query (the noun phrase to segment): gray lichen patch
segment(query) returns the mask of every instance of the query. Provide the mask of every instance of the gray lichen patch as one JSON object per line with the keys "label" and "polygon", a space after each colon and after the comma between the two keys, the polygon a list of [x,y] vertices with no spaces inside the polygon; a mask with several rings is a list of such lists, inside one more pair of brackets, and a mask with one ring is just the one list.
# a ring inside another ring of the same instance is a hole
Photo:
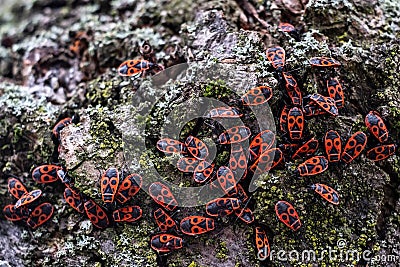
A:
{"label": "gray lichen patch", "polygon": [[[57,109],[42,98],[33,100],[26,87],[3,82],[0,85],[1,94],[0,98],[1,114],[1,128],[0,133],[2,137],[1,147],[2,151],[2,172],[29,172],[30,164],[32,164],[32,160],[38,161],[51,156],[51,142],[49,130],[56,117]],[[18,159],[14,157],[13,153],[19,155]]]}

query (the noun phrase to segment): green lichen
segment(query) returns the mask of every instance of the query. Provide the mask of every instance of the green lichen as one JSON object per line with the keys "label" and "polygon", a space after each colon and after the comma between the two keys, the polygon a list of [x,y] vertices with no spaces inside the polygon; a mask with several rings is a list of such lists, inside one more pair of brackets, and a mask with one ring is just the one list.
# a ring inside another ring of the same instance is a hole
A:
{"label": "green lichen", "polygon": [[190,267],[200,267],[200,266],[196,264],[197,263],[193,261],[187,266]]}
{"label": "green lichen", "polygon": [[181,141],[182,140],[186,139],[184,138],[188,136],[192,133],[192,132],[197,122],[197,118],[196,120],[194,120],[187,122],[183,128],[180,132]]}
{"label": "green lichen", "polygon": [[156,262],[156,256],[154,252],[149,248],[149,239],[150,233],[154,228],[154,224],[149,224],[146,220],[141,220],[133,225],[129,224],[122,225],[122,232],[117,235],[113,235],[113,240],[119,255],[115,262],[117,264],[128,265],[132,265],[153,266]]}
{"label": "green lichen", "polygon": [[113,121],[113,112],[106,108],[100,107],[95,108],[97,109],[93,109],[88,113],[92,121],[90,127],[89,134],[93,137],[91,143],[95,145],[98,149],[98,150],[103,152],[105,156],[101,155],[97,155],[106,159],[110,162],[112,162],[114,157],[118,151],[122,151],[122,144],[121,135],[116,128]]}
{"label": "green lichen", "polygon": [[93,80],[89,83],[86,95],[87,99],[89,99],[90,103],[95,105],[100,104],[107,105],[111,107],[116,106],[120,103],[117,101],[120,97],[118,90],[116,88],[120,82],[115,77],[110,77],[106,80],[102,77],[98,77],[97,79]]}
{"label": "green lichen", "polygon": [[226,242],[221,241],[219,244],[219,246],[217,248],[216,254],[216,258],[220,260],[226,260],[228,256],[227,254],[228,250],[226,246]]}
{"label": "green lichen", "polygon": [[252,63],[260,63],[260,61],[265,62],[265,53],[263,45],[260,41],[260,37],[257,33],[249,31],[241,30],[238,34],[238,41],[233,51],[236,58],[239,62],[247,64]]}
{"label": "green lichen", "polygon": [[[0,103],[2,116],[0,122],[0,136],[2,136],[1,146],[4,163],[2,165],[3,171],[16,173],[21,166],[17,168],[11,154],[18,154],[20,163],[29,170],[34,163],[42,163],[44,159],[50,159],[52,154],[52,144],[49,132],[50,125],[54,123],[58,110],[47,103],[44,98],[33,99],[29,93],[27,88],[9,83],[1,82],[0,87],[2,94],[0,97]],[[31,142],[31,140],[36,140],[36,142]]]}
{"label": "green lichen", "polygon": [[226,85],[225,81],[221,80],[214,80],[216,81],[211,81],[207,84],[203,86],[202,87],[203,96],[206,97],[213,97],[219,100],[222,100],[230,97],[233,95],[233,91]]}

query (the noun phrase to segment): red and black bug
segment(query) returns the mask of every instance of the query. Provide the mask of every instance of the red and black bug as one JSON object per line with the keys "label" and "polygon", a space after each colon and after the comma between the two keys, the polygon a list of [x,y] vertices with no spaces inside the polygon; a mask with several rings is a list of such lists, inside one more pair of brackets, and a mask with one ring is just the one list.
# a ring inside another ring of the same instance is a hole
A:
{"label": "red and black bug", "polygon": [[276,166],[283,161],[283,155],[282,151],[278,148],[273,148],[266,151],[262,154],[259,157],[256,161],[251,167],[250,165],[250,170],[256,174],[261,174],[267,172]]}
{"label": "red and black bug", "polygon": [[327,158],[329,162],[336,162],[340,161],[341,156],[342,144],[340,136],[337,131],[331,130],[330,130],[325,134],[324,141],[324,145]]}
{"label": "red and black bug", "polygon": [[86,50],[88,47],[88,43],[92,36],[92,32],[93,33],[91,30],[87,31],[82,30],[71,34],[74,36],[69,36],[74,40],[72,45],[68,48],[78,56],[81,57],[83,53],[83,50]]}
{"label": "red and black bug", "polygon": [[214,225],[214,220],[211,218],[209,218],[201,216],[190,216],[183,218],[180,223],[180,228],[182,232],[183,233],[187,235],[196,235],[205,233],[214,230],[215,226]]}
{"label": "red and black bug", "polygon": [[28,226],[29,226],[33,229],[35,229],[50,219],[53,214],[54,210],[53,206],[49,203],[42,203],[33,210],[30,215],[26,222]]}
{"label": "red and black bug", "polygon": [[342,64],[340,62],[332,58],[326,57],[314,57],[309,60],[310,64],[314,67],[338,67]]}
{"label": "red and black bug", "polygon": [[256,250],[257,256],[260,260],[264,260],[269,257],[270,253],[270,246],[266,233],[261,227],[258,226],[254,228],[254,233]]}
{"label": "red and black bug", "polygon": [[20,199],[23,195],[28,193],[27,189],[19,179],[13,177],[8,179],[8,190],[11,195],[17,199]]}
{"label": "red and black bug", "polygon": [[156,144],[157,149],[163,152],[168,154],[179,153],[183,153],[184,151],[184,145],[182,142],[172,139],[168,138],[165,138],[158,140],[157,145]]}
{"label": "red and black bug", "polygon": [[246,203],[249,199],[248,195],[247,194],[241,185],[242,184],[237,184],[233,189],[229,191],[226,195],[231,198],[237,198],[242,203]]}
{"label": "red and black bug", "polygon": [[327,201],[335,205],[338,205],[339,203],[339,196],[337,192],[332,188],[324,184],[317,183],[312,185],[311,188],[313,190]]}
{"label": "red and black bug", "polygon": [[142,177],[138,174],[134,173],[127,176],[122,180],[118,188],[115,198],[118,202],[122,204],[128,201],[129,200],[138,193],[142,185],[142,181],[143,181]]}
{"label": "red and black bug", "polygon": [[166,209],[170,211],[172,211],[176,209],[178,205],[178,204],[174,196],[169,188],[164,184],[160,182],[153,182],[149,187],[149,193],[155,202],[162,206]]}
{"label": "red and black bug", "polygon": [[268,86],[259,86],[251,89],[243,95],[241,99],[244,106],[253,106],[260,105],[264,103],[265,103],[272,98],[272,88]]}
{"label": "red and black bug", "polygon": [[84,202],[81,194],[80,193],[75,191],[74,189],[66,187],[64,191],[64,198],[66,201],[72,208],[81,213],[83,213],[85,212],[84,207]]}
{"label": "red and black bug", "polygon": [[301,91],[297,83],[297,82],[292,75],[286,72],[282,72],[283,77],[285,81],[285,87],[288,94],[293,104],[293,105],[300,106],[302,105],[302,98]]}
{"label": "red and black bug", "polygon": [[216,118],[238,118],[242,116],[239,111],[238,109],[231,107],[220,107],[210,110],[206,115],[206,117],[215,119]]}
{"label": "red and black bug", "polygon": [[300,34],[299,32],[292,24],[280,22],[278,26],[278,28],[282,30],[282,31],[287,33],[297,41],[301,40],[300,39]]}
{"label": "red and black bug", "polygon": [[60,181],[67,187],[71,187],[74,181],[74,178],[68,175],[68,173],[64,168],[60,168],[62,169],[57,170],[57,176]]}
{"label": "red and black bug", "polygon": [[395,153],[396,147],[394,144],[390,144],[386,145],[381,145],[368,150],[366,154],[367,158],[373,161],[378,161],[383,160],[389,157]]}
{"label": "red and black bug", "polygon": [[285,155],[288,154],[292,153],[292,152],[297,150],[299,148],[299,144],[293,143],[286,143],[282,144],[279,144],[278,146],[282,151]]}
{"label": "red and black bug", "polygon": [[247,168],[247,160],[246,155],[244,151],[242,146],[239,144],[232,144],[231,148],[231,152],[229,160],[228,168],[234,172],[236,172],[240,170],[244,170],[244,172]]}
{"label": "red and black bug", "polygon": [[216,216],[214,217],[222,216],[226,216],[231,214],[236,210],[240,208],[241,203],[239,199],[235,198],[218,198],[208,202],[206,205],[206,213],[210,216]]}
{"label": "red and black bug", "polygon": [[380,116],[378,112],[374,111],[370,111],[366,116],[365,119],[365,123],[369,131],[382,143],[386,142],[388,139],[389,133],[388,135],[388,130],[383,120]]}
{"label": "red and black bug", "polygon": [[214,168],[214,164],[206,161],[201,161],[197,166],[194,171],[193,177],[194,181],[198,183],[202,183],[206,182],[213,172]]}
{"label": "red and black bug", "polygon": [[304,118],[303,113],[301,109],[297,107],[292,107],[288,112],[287,121],[287,125],[290,139],[294,140],[298,140],[302,138],[303,134],[304,124]]}
{"label": "red and black bug", "polygon": [[334,99],[330,97],[326,97],[322,95],[315,93],[310,96],[310,100],[314,101],[319,107],[328,113],[334,116],[337,116],[338,114],[338,109],[336,106],[335,101]]}
{"label": "red and black bug", "polygon": [[60,140],[60,132],[68,125],[72,123],[78,123],[80,118],[79,117],[77,114],[73,116],[65,118],[56,123],[52,130],[52,134],[51,137],[54,143],[58,144]]}
{"label": "red and black bug", "polygon": [[313,137],[296,150],[292,157],[292,159],[302,158],[306,158],[314,154],[317,150],[319,146],[319,144],[318,140],[314,137]]}
{"label": "red and black bug", "polygon": [[288,23],[286,23],[280,22],[278,26],[278,28],[282,30],[283,32],[287,32],[289,33],[297,30],[295,28],[292,24]]}
{"label": "red and black bug", "polygon": [[88,31],[89,32],[83,31],[78,31],[73,38],[74,39],[72,44],[69,46],[69,50],[74,53],[77,57],[81,58],[83,55],[84,51],[86,51],[87,50],[89,45],[89,41],[91,37],[91,33]]}
{"label": "red and black bug", "polygon": [[275,135],[272,131],[268,130],[264,130],[255,136],[252,140],[249,147],[249,157],[250,161],[254,161],[255,160],[263,153],[271,148],[275,143]]}
{"label": "red and black bug", "polygon": [[310,102],[310,103],[303,106],[303,112],[304,116],[308,117],[322,115],[326,114],[328,113],[321,108],[314,102]]}
{"label": "red and black bug", "polygon": [[246,140],[250,137],[251,133],[250,129],[248,127],[244,126],[235,126],[233,127],[228,129],[219,136],[218,139],[219,144],[232,144],[241,142]]}
{"label": "red and black bug", "polygon": [[284,223],[287,226],[294,231],[297,231],[301,226],[301,222],[297,212],[291,204],[285,201],[278,201],[275,206],[275,210],[276,214],[280,221]]}
{"label": "red and black bug", "polygon": [[193,136],[188,136],[186,140],[185,141],[185,145],[190,154],[194,157],[200,160],[205,160],[208,156],[209,154],[208,149],[205,143],[199,139]]}
{"label": "red and black bug", "polygon": [[51,164],[45,164],[47,165],[42,165],[35,168],[32,172],[32,177],[35,182],[40,183],[51,183],[57,181],[59,178],[57,174],[57,171],[64,169],[60,166]]}
{"label": "red and black bug", "polygon": [[23,195],[21,197],[15,204],[15,208],[17,209],[21,207],[22,206],[32,203],[36,200],[41,196],[42,192],[40,189],[37,189],[30,192],[26,193]]}
{"label": "red and black bug", "polygon": [[11,205],[6,205],[3,210],[3,214],[7,220],[12,221],[18,221],[26,219],[29,217],[29,211],[27,207],[25,206],[21,207],[17,209],[13,206],[15,205],[9,204]]}
{"label": "red and black bug", "polygon": [[217,174],[217,178],[218,182],[223,190],[226,194],[236,186],[236,182],[235,177],[233,173],[229,168],[225,166],[222,166],[218,169]]}
{"label": "red and black bug", "polygon": [[108,169],[107,169],[102,176],[100,181],[101,187],[100,185],[102,197],[103,202],[108,203],[112,203],[114,200],[115,195],[118,189],[119,181],[119,174],[117,169],[112,167]]}
{"label": "red and black bug", "polygon": [[327,88],[329,96],[330,97],[333,99],[334,99],[336,107],[339,109],[344,107],[344,94],[342,86],[338,80],[339,79],[333,78],[329,78],[331,79],[327,80]]}
{"label": "red and black bug", "polygon": [[114,211],[112,215],[115,222],[129,222],[127,223],[133,222],[141,218],[142,216],[142,209],[138,206],[126,206],[128,207],[123,207],[118,209]]}
{"label": "red and black bug", "polygon": [[159,208],[153,212],[153,215],[157,224],[159,228],[162,232],[166,232],[171,230],[177,232],[178,230],[178,228],[176,223],[163,209]]}
{"label": "red and black bug", "polygon": [[235,215],[241,220],[247,224],[250,224],[254,222],[255,218],[253,212],[250,208],[246,207],[242,209],[239,209],[235,210]]}
{"label": "red and black bug", "polygon": [[159,234],[152,236],[150,243],[151,248],[156,251],[161,253],[165,253],[182,248],[184,242],[182,238],[174,235],[161,233],[163,234]]}
{"label": "red and black bug", "polygon": [[267,58],[271,63],[273,67],[274,68],[279,71],[282,71],[285,64],[285,50],[281,47],[277,46],[275,47],[274,47],[267,49],[266,54]]}
{"label": "red and black bug", "polygon": [[95,227],[102,229],[108,227],[109,223],[109,220],[105,211],[105,210],[91,199],[85,201],[84,206],[85,212],[89,219]]}
{"label": "red and black bug", "polygon": [[355,133],[348,139],[346,144],[341,155],[341,159],[346,163],[349,163],[359,156],[364,149],[366,145],[367,141],[367,137],[365,133],[359,131]]}
{"label": "red and black bug", "polygon": [[155,69],[162,70],[163,68],[162,66],[154,63],[152,63],[146,60],[140,59],[137,59],[133,60],[127,60],[120,64],[118,68],[118,74],[121,76],[137,76],[144,75],[146,71],[152,70]]}
{"label": "red and black bug", "polygon": [[285,133],[288,131],[288,119],[289,107],[285,105],[280,114],[280,120],[279,118],[280,126],[280,130]]}
{"label": "red and black bug", "polygon": [[201,161],[193,157],[182,157],[184,158],[179,158],[179,160],[177,162],[177,169],[183,172],[194,172],[197,167],[200,163]]}
{"label": "red and black bug", "polygon": [[199,163],[196,167],[194,171],[197,172],[201,172],[212,167],[211,169],[213,168],[214,164],[212,163],[206,162],[208,161],[202,160],[204,161],[199,161]]}
{"label": "red and black bug", "polygon": [[318,174],[324,172],[328,167],[328,160],[323,156],[315,156],[313,157],[308,159],[304,162],[299,165],[298,166],[295,172],[301,176],[310,176]]}

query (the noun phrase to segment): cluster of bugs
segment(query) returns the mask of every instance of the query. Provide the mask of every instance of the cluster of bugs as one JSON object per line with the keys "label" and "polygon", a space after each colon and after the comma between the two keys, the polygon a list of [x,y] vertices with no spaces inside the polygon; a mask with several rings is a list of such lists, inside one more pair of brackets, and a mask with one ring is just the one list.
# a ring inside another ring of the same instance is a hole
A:
{"label": "cluster of bugs", "polygon": [[[65,201],[74,209],[80,213],[85,214],[94,226],[100,229],[103,229],[115,223],[120,223],[122,222],[131,223],[136,221],[142,217],[142,209],[136,205],[124,205],[130,201],[139,191],[142,184],[142,177],[137,174],[130,174],[121,179],[118,170],[113,167],[109,167],[102,175],[100,179],[100,187],[102,200],[105,207],[97,203],[92,199],[85,195],[69,184],[65,187],[64,194]],[[59,176],[64,177],[68,175],[64,172],[59,170]]]}
{"label": "cluster of bugs", "polygon": [[[190,235],[199,235],[215,229],[215,219],[233,214],[248,225],[254,224],[255,242],[258,254],[268,257],[270,248],[265,230],[255,222],[253,212],[247,205],[250,198],[244,187],[249,176],[265,173],[284,162],[284,157],[282,152],[279,148],[275,148],[275,134],[269,130],[261,131],[252,138],[252,134],[249,128],[245,126],[234,126],[219,134],[216,143],[223,146],[231,145],[231,153],[228,163],[216,169],[214,163],[210,162],[207,145],[200,139],[194,136],[188,136],[183,142],[168,138],[160,139],[157,143],[156,148],[167,155],[175,153],[181,156],[176,164],[177,169],[186,173],[193,173],[193,181],[199,184],[206,184],[209,192],[219,190],[221,196],[206,203],[203,215],[192,215],[181,220],[179,233]],[[162,218],[168,218],[171,228],[160,228],[164,233],[157,235],[152,244],[153,249],[162,252],[169,252],[182,247],[182,237],[168,233],[169,229],[176,232],[176,224],[170,216],[164,212]],[[155,201],[169,211],[173,211],[178,204],[170,189],[164,184],[158,182],[150,185],[149,192]],[[253,106],[266,103],[272,95],[272,89],[266,85],[250,89],[239,101],[245,106]],[[291,204],[285,201],[279,201],[275,207],[278,218],[295,231],[301,226],[299,217]],[[237,108],[230,107],[220,107],[211,110],[204,116],[209,119],[225,119],[238,118],[242,116]],[[248,152],[244,150],[241,143],[251,138]],[[321,192],[325,185],[315,184],[316,191]],[[165,242],[160,241],[164,235]],[[338,199],[337,193],[333,197]]]}
{"label": "cluster of bugs", "polygon": [[[325,94],[319,93],[304,95],[293,75],[285,69],[285,50],[281,47],[277,46],[267,49],[266,55],[280,81],[280,86],[287,94],[288,100],[281,111],[279,119],[279,129],[285,142],[275,146],[275,134],[268,130],[253,134],[247,126],[235,126],[220,134],[216,143],[220,145],[228,145],[232,147],[230,160],[227,164],[216,169],[215,164],[208,159],[208,149],[205,143],[195,136],[189,136],[183,141],[166,138],[160,139],[157,143],[157,149],[167,154],[176,153],[181,155],[176,165],[177,169],[186,173],[193,173],[193,181],[198,184],[209,184],[209,190],[219,189],[224,197],[214,199],[205,205],[205,214],[188,216],[182,220],[179,228],[172,218],[163,209],[160,217],[166,221],[157,223],[164,226],[169,222],[170,227],[160,227],[161,233],[152,238],[151,247],[159,252],[168,252],[181,248],[184,242],[181,236],[171,234],[171,231],[188,235],[202,234],[214,230],[215,218],[234,214],[248,224],[254,224],[254,234],[257,253],[267,259],[270,247],[265,230],[254,221],[253,213],[246,205],[249,198],[241,183],[249,175],[265,173],[291,160],[305,160],[295,168],[294,175],[302,177],[318,175],[327,170],[330,163],[348,164],[360,156],[367,144],[367,135],[360,131],[353,133],[342,146],[342,137],[335,129],[328,130],[322,140],[324,154],[316,155],[321,141],[314,137],[304,141],[306,118],[318,116],[337,116],[345,104],[344,90],[337,77],[328,77],[325,81]],[[377,111],[370,111],[365,119],[365,123],[370,132],[381,144],[367,151],[366,157],[374,161],[382,160],[394,154],[396,148],[394,144],[388,144],[388,130]],[[292,204],[284,200],[279,200],[275,205],[275,211],[279,220],[295,232],[302,226],[299,215]],[[272,88],[266,85],[261,85],[247,91],[239,101],[244,106],[262,105],[272,98],[273,92]],[[150,186],[149,193],[157,203],[169,211],[173,211],[173,206],[178,205],[170,189],[164,184],[158,182]],[[309,186],[313,191],[329,203],[335,205],[339,205],[339,193],[331,186],[321,183],[316,183]],[[205,118],[218,119],[240,118],[242,115],[238,108],[230,107],[213,108]],[[308,60],[314,69],[333,69],[340,67],[341,63],[331,57],[315,57]],[[286,23],[280,25],[281,30],[296,36],[296,31],[292,25]],[[244,151],[240,143],[250,138],[249,151]],[[244,169],[244,176],[237,180],[235,176],[237,169]]]}
{"label": "cluster of bugs", "polygon": [[[164,233],[155,236],[154,243],[152,238],[152,248],[159,252],[169,252],[176,249],[182,248],[182,237],[169,233],[168,231],[190,235],[203,234],[215,229],[215,219],[233,214],[239,219],[250,225],[254,224],[255,240],[258,255],[269,256],[270,247],[265,230],[255,222],[253,212],[247,205],[250,198],[244,187],[250,176],[265,173],[284,162],[283,152],[279,148],[275,148],[275,134],[269,130],[262,131],[253,137],[249,128],[245,126],[234,126],[220,133],[216,141],[220,145],[231,145],[231,154],[229,160],[226,164],[216,169],[215,164],[210,162],[207,145],[201,139],[190,135],[182,142],[178,140],[167,138],[160,139],[157,143],[156,148],[167,155],[175,153],[181,156],[175,165],[177,169],[186,173],[193,173],[193,181],[199,184],[205,184],[208,191],[219,190],[221,196],[206,203],[203,215],[193,215],[182,219],[179,232],[173,219],[164,210],[162,217],[170,222],[170,228],[160,228]],[[179,205],[171,191],[165,184],[157,182],[150,185],[149,192],[155,201],[169,211],[174,211],[175,207]],[[294,231],[300,228],[301,223],[298,215],[291,204],[285,201],[278,201],[275,207],[278,218]],[[261,86],[251,89],[239,100],[244,106],[259,105],[267,102],[272,95],[272,88],[265,86]],[[237,108],[230,107],[220,107],[211,110],[204,116],[209,119],[225,119],[238,118],[242,116]],[[333,201],[338,201],[338,195],[325,185],[315,184],[315,191],[323,195],[327,193],[323,190],[331,190]],[[249,149],[245,151],[240,143],[251,138]],[[157,223],[162,226],[167,223]]]}
{"label": "cluster of bugs", "polygon": [[[137,174],[131,174],[120,179],[119,171],[115,168],[109,168],[103,173],[100,179],[100,186],[102,199],[107,208],[105,208],[98,204],[92,199],[79,191],[74,185],[74,179],[69,175],[65,168],[60,165],[54,164],[44,164],[33,169],[31,175],[33,180],[39,184],[46,184],[60,182],[65,186],[63,194],[65,200],[72,208],[78,212],[86,215],[94,226],[101,229],[108,227],[113,222],[133,222],[142,217],[142,209],[138,206],[132,205],[122,206],[138,193],[142,184],[142,177]],[[3,212],[6,218],[11,221],[18,221],[27,219],[26,223],[34,229],[43,224],[51,218],[54,208],[50,203],[44,203],[36,206],[37,200],[43,192],[39,189],[28,192],[20,180],[15,177],[11,177],[8,182],[9,191],[11,195],[19,200],[13,205],[9,205],[5,206]],[[60,140],[60,133],[68,124],[79,122],[79,117],[75,115],[61,120],[52,128],[52,139],[55,145],[56,150],[59,150]],[[112,209],[111,216],[109,215]]]}
{"label": "cluster of bugs", "polygon": [[8,181],[8,190],[11,195],[17,200],[15,204],[11,204],[4,206],[3,213],[6,219],[14,222],[19,221],[23,221],[29,226],[33,229],[35,229],[50,219],[54,211],[53,205],[47,202],[39,204],[42,193],[41,189],[37,189],[30,191],[28,191],[24,184],[16,177],[10,177]]}
{"label": "cluster of bugs", "polygon": [[[266,49],[266,56],[278,78],[280,87],[285,93],[285,104],[279,115],[279,127],[282,143],[277,144],[276,134],[269,130],[253,132],[246,126],[233,126],[218,133],[216,144],[231,148],[229,160],[218,167],[210,157],[209,148],[198,136],[190,135],[182,140],[163,138],[158,140],[156,148],[167,156],[178,153],[179,157],[176,163],[176,168],[183,173],[190,174],[194,183],[204,185],[208,192],[218,192],[219,196],[205,203],[202,212],[183,217],[178,223],[174,218],[179,204],[170,188],[164,182],[154,182],[147,188],[143,188],[142,177],[138,174],[123,175],[114,166],[103,172],[100,179],[101,205],[81,192],[74,185],[74,180],[63,166],[55,164],[44,164],[33,169],[32,177],[35,182],[41,184],[60,182],[64,185],[63,195],[66,203],[79,213],[85,214],[96,228],[103,229],[119,222],[132,223],[143,217],[141,206],[128,204],[141,188],[147,191],[158,207],[151,212],[160,232],[150,237],[150,247],[160,253],[167,253],[184,247],[185,236],[197,236],[215,230],[220,218],[232,215],[239,220],[253,227],[255,248],[258,258],[265,259],[270,255],[270,244],[266,231],[262,225],[256,222],[253,211],[248,205],[252,197],[246,189],[251,176],[265,173],[292,160],[305,160],[294,169],[294,176],[306,177],[320,174],[327,170],[330,163],[338,163],[348,164],[360,156],[369,143],[370,148],[366,153],[367,158],[374,161],[384,160],[395,153],[396,145],[390,143],[388,129],[377,111],[370,111],[365,118],[365,124],[373,138],[369,138],[361,130],[351,135],[342,146],[342,136],[335,130],[328,130],[323,137],[323,153],[316,155],[321,142],[315,137],[305,140],[306,118],[318,116],[337,116],[345,104],[344,90],[337,77],[328,77],[325,82],[325,95],[318,93],[304,95],[293,75],[285,69],[286,52],[282,47],[277,46]],[[9,221],[23,221],[29,226],[35,229],[50,219],[55,211],[49,202],[38,204],[42,191],[38,189],[29,192],[18,178],[10,177],[8,181],[9,192],[16,199],[16,203],[5,206],[2,212]],[[220,107],[210,110],[204,117],[209,120],[225,120],[241,118],[244,114],[241,108],[266,104],[273,97],[273,89],[267,85],[260,85],[247,91],[238,101],[238,107]],[[149,74],[155,74],[163,70],[163,66],[145,59],[137,59],[124,61],[118,68],[119,75],[124,76],[142,77]],[[275,205],[275,212],[278,219],[293,231],[299,230],[302,225],[299,215],[292,204],[284,200],[278,200]],[[316,183],[309,186],[313,191],[329,203],[335,205],[339,205],[339,194],[334,188],[322,183]],[[79,116],[75,115],[61,120],[53,127],[52,138],[58,152],[61,141],[60,133],[67,125],[79,122]],[[334,69],[342,65],[337,60],[327,57],[314,57],[309,60],[310,65],[317,69]],[[280,23],[279,28],[296,39],[300,36],[293,26],[287,23]],[[249,147],[246,152],[241,143],[249,139]]]}
{"label": "cluster of bugs", "polygon": [[[53,204],[46,202],[38,205],[39,200],[42,195],[42,190],[38,189],[28,192],[26,188],[19,178],[10,175],[8,182],[8,191],[18,201],[13,205],[6,205],[3,210],[3,213],[6,219],[12,221],[25,221],[34,230],[46,222],[52,217],[54,210]],[[60,179],[65,185],[69,185],[71,181],[65,176],[60,177],[58,173],[63,171],[63,167],[53,164],[46,164],[34,168],[31,174],[32,178],[35,182],[43,184],[52,183]],[[55,150],[58,151],[60,143],[60,132],[68,125],[72,123],[77,123],[79,120],[79,116],[68,117],[61,120],[53,127],[51,137],[55,145]]]}
{"label": "cluster of bugs", "polygon": [[394,154],[396,150],[396,145],[392,143],[392,144],[388,143],[389,137],[389,133],[387,128],[383,120],[378,112],[374,111],[370,111],[365,118],[365,123],[369,131],[372,135],[380,144],[373,147],[366,152],[366,155],[370,160],[377,161],[383,160]]}
{"label": "cluster of bugs", "polygon": [[[215,164],[208,161],[209,154],[207,146],[201,139],[191,135],[186,138],[184,142],[168,138],[160,139],[157,143],[157,149],[169,155],[175,153],[182,155],[176,163],[177,169],[185,173],[193,173],[193,181],[198,184],[207,184],[206,191],[220,190],[223,197],[218,197],[207,202],[204,206],[204,210],[202,215],[193,215],[185,217],[180,221],[179,225],[173,220],[169,214],[160,208],[154,212],[154,217],[161,233],[152,237],[151,242],[151,247],[158,252],[169,252],[177,249],[182,248],[183,240],[181,236],[175,235],[181,233],[185,235],[194,236],[206,233],[215,229],[216,219],[233,214],[239,219],[248,224],[254,223],[254,216],[252,210],[246,207],[249,197],[241,185],[236,180],[235,175],[241,167],[246,169],[247,161],[245,154],[240,145],[236,146],[240,149],[234,151],[232,156],[229,161],[228,166],[221,166],[215,171]],[[168,186],[160,182],[155,182],[149,186],[149,193],[156,203],[162,206],[169,211],[174,211],[179,204],[178,203]],[[217,141],[221,144],[238,144],[250,137],[250,130],[244,126],[242,127],[233,127],[220,134]],[[227,108],[218,108],[210,111],[208,118],[215,118],[216,115],[222,118],[234,117],[238,115],[235,109]]]}

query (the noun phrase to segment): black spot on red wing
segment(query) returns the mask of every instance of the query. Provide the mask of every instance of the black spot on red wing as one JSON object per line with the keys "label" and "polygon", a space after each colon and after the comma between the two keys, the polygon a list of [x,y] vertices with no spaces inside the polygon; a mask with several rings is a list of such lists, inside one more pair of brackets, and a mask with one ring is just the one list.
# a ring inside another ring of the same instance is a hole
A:
{"label": "black spot on red wing", "polygon": [[252,92],[253,95],[260,95],[261,93],[261,92],[258,87],[257,87],[253,89]]}
{"label": "black spot on red wing", "polygon": [[350,147],[354,147],[356,143],[354,140],[350,140],[348,144]]}

